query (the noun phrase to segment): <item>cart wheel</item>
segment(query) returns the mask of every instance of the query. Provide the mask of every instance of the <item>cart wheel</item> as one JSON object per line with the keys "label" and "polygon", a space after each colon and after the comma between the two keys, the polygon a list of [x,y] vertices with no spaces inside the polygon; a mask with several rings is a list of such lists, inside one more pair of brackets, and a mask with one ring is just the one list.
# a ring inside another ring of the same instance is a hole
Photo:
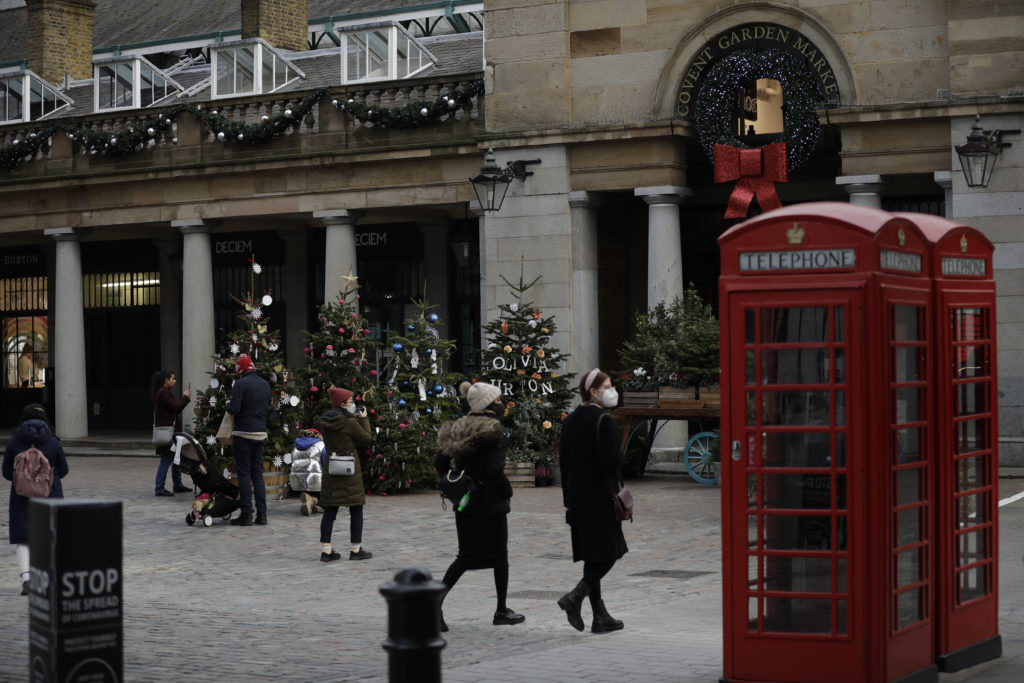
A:
{"label": "cart wheel", "polygon": [[187,525],[191,526],[194,525],[194,519],[192,514],[191,512],[186,515],[186,516],[185,520]]}
{"label": "cart wheel", "polygon": [[700,432],[689,439],[684,451],[684,463],[687,471],[693,479],[699,483],[709,485],[717,483],[712,470],[713,443],[717,436],[714,432]]}
{"label": "cart wheel", "polygon": [[213,520],[211,516],[208,516],[204,517],[203,522],[204,526],[209,527],[213,526]]}

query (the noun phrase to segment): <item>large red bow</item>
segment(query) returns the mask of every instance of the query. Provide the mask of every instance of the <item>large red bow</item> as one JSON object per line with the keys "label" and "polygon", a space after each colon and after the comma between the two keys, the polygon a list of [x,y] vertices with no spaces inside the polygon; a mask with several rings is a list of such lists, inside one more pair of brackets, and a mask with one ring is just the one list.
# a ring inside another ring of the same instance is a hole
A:
{"label": "large red bow", "polygon": [[730,196],[725,218],[741,218],[747,215],[751,201],[755,195],[762,210],[766,211],[782,207],[773,183],[787,181],[786,156],[786,143],[779,142],[755,149],[743,149],[738,147],[718,144],[714,145],[714,182],[726,182],[738,180]]}

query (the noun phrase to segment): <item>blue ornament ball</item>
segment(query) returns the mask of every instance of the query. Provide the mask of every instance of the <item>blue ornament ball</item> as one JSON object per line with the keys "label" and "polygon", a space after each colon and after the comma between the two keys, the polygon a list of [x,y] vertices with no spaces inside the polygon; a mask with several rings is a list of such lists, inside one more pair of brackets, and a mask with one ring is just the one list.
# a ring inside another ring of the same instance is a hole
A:
{"label": "blue ornament ball", "polygon": [[435,323],[439,321],[439,317],[436,313],[431,313],[428,317],[429,322]]}
{"label": "blue ornament ball", "polygon": [[433,389],[435,393],[439,394],[443,392],[443,388],[440,384],[436,384]]}
{"label": "blue ornament ball", "polygon": [[426,407],[426,413],[428,414],[432,414],[432,409],[428,407],[427,409]]}
{"label": "blue ornament ball", "polygon": [[408,380],[403,380],[402,382],[402,386],[403,388],[407,388],[409,385],[409,384]]}
{"label": "blue ornament ball", "polygon": [[404,349],[404,345],[400,342],[396,342],[393,346],[393,350],[396,352],[400,352]]}
{"label": "blue ornament ball", "polygon": [[406,400],[403,398],[399,398],[397,402],[398,406],[404,407],[406,404]]}
{"label": "blue ornament ball", "polygon": [[413,324],[409,324],[407,327],[408,331],[412,332],[415,331],[415,325]]}
{"label": "blue ornament ball", "polygon": [[425,394],[429,397],[433,397],[434,396],[434,392],[432,390],[428,390]]}

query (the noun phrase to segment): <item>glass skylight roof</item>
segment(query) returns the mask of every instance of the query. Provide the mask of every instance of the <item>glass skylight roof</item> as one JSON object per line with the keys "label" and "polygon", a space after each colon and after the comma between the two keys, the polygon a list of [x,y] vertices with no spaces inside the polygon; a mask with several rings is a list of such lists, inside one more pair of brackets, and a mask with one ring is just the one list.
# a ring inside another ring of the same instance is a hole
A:
{"label": "glass skylight roof", "polygon": [[67,106],[73,104],[72,100],[30,70],[19,70],[14,72],[0,73],[0,124],[19,123],[42,119]]}
{"label": "glass skylight roof", "polygon": [[165,75],[145,58],[138,56],[119,57],[94,61],[94,109],[100,111],[140,108],[148,107],[181,91],[181,86]]}
{"label": "glass skylight roof", "polygon": [[435,59],[410,34],[397,24],[387,23],[347,28],[341,31],[341,70],[343,83],[382,80],[399,80],[415,75],[433,64]]}
{"label": "glass skylight roof", "polygon": [[304,76],[301,71],[262,39],[250,39],[212,46],[211,50],[212,56],[212,67],[214,75],[211,93],[213,98],[273,92]]}

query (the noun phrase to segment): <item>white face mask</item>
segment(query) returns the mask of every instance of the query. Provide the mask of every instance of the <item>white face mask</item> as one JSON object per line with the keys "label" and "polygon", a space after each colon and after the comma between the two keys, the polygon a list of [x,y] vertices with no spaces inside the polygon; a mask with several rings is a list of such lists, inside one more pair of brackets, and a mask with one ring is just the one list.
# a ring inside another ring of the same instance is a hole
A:
{"label": "white face mask", "polygon": [[602,404],[607,408],[612,408],[616,407],[619,399],[619,395],[614,387],[605,390],[602,396]]}
{"label": "white face mask", "polygon": [[344,406],[345,410],[347,410],[351,415],[356,416],[358,415],[359,411],[358,407],[354,404],[348,406]]}

